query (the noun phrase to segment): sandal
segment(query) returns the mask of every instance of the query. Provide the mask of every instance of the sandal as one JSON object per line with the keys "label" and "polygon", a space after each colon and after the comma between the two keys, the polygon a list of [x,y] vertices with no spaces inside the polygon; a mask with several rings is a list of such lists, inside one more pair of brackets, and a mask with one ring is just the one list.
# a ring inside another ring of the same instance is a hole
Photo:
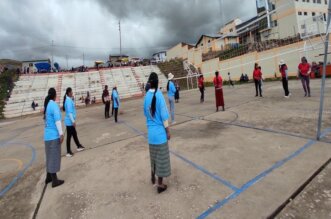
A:
{"label": "sandal", "polygon": [[158,185],[157,190],[159,194],[167,190],[167,185],[161,185],[163,186],[159,186]]}

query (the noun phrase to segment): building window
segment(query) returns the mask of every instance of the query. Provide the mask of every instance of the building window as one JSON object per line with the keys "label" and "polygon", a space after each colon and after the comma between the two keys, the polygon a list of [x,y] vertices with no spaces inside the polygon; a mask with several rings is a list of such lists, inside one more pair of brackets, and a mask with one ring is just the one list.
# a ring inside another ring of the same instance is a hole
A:
{"label": "building window", "polygon": [[316,13],[314,12],[312,12],[312,16],[316,16]]}
{"label": "building window", "polygon": [[320,4],[321,4],[321,0],[317,0],[317,3]]}
{"label": "building window", "polygon": [[208,44],[209,43],[212,41],[208,40]]}
{"label": "building window", "polygon": [[276,20],[274,20],[273,26],[276,27],[278,26],[278,21]]}
{"label": "building window", "polygon": [[233,29],[231,27],[230,32],[233,32]]}
{"label": "building window", "polygon": [[309,14],[306,12],[304,12],[304,16],[307,16]]}
{"label": "building window", "polygon": [[328,20],[326,18],[326,13],[323,14],[324,20],[324,21]]}
{"label": "building window", "polygon": [[305,2],[305,0],[301,0],[304,2]]}
{"label": "building window", "polygon": [[307,3],[311,2],[309,1],[311,0],[307,0]]}
{"label": "building window", "polygon": [[313,3],[316,3],[316,0],[313,0]]}
{"label": "building window", "polygon": [[299,14],[301,17],[302,13],[303,12],[298,12],[298,16]]}
{"label": "building window", "polygon": [[202,42],[201,47],[203,47],[203,43]]}
{"label": "building window", "polygon": [[327,0],[325,0],[325,4],[327,5]]}

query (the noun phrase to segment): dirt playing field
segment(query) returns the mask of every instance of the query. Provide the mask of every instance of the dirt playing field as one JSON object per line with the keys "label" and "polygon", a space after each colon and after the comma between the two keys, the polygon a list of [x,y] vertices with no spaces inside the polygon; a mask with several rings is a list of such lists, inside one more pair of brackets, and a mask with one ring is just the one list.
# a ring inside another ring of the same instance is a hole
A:
{"label": "dirt playing field", "polygon": [[[150,169],[148,145],[146,139],[146,127],[142,109],[142,99],[123,101],[118,125],[114,123],[113,119],[105,120],[102,105],[79,109],[77,129],[80,140],[85,147],[85,151],[76,153],[76,146],[71,143],[75,155],[71,158],[63,157],[59,178],[66,180],[64,185],[54,189],[49,185],[44,189],[45,165],[43,135],[43,121],[41,115],[22,119],[6,120],[0,123],[0,212],[1,218],[38,218],[42,219],[65,218],[266,218],[272,214],[331,157],[331,122],[330,118],[331,100],[331,80],[327,81],[325,110],[323,122],[323,137],[322,142],[315,141],[317,120],[319,106],[320,80],[311,81],[312,98],[304,98],[301,83],[297,81],[290,81],[291,98],[286,100],[280,82],[264,83],[264,98],[255,97],[255,89],[253,84],[240,85],[234,88],[224,87],[226,112],[215,112],[214,93],[212,88],[206,89],[206,102],[200,105],[198,90],[181,93],[180,103],[176,104],[176,118],[177,124],[171,127],[171,138],[170,142],[172,174],[165,182],[169,187],[167,191],[159,195],[150,182]],[[278,217],[287,218],[299,211],[289,207]],[[331,210],[330,205],[325,204],[321,210],[328,212],[319,215],[328,215]],[[66,144],[62,144],[62,155],[66,153]]]}

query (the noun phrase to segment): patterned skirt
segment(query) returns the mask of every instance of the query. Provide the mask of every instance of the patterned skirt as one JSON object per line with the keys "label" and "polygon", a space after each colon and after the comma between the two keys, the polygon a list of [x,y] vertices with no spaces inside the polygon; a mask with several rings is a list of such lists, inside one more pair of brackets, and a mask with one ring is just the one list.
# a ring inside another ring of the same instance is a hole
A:
{"label": "patterned skirt", "polygon": [[46,168],[48,173],[56,173],[60,171],[61,161],[61,148],[60,139],[55,139],[57,140],[45,141],[46,163]]}
{"label": "patterned skirt", "polygon": [[150,144],[149,146],[150,154],[151,168],[154,173],[159,177],[167,177],[171,175],[171,171],[170,158],[168,143],[166,141],[166,143],[159,145],[154,145]]}

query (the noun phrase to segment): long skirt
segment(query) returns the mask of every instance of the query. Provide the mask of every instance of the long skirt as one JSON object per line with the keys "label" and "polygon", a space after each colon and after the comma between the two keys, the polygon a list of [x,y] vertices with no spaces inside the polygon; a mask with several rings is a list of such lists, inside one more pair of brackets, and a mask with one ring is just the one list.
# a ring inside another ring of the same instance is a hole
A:
{"label": "long skirt", "polygon": [[60,139],[55,139],[57,140],[45,141],[46,163],[46,168],[48,173],[56,173],[60,171],[61,161],[61,148]]}
{"label": "long skirt", "polygon": [[168,143],[166,141],[166,143],[159,145],[154,145],[150,144],[149,146],[150,154],[151,168],[154,173],[156,176],[161,177],[167,177],[171,175],[171,171],[170,158]]}
{"label": "long skirt", "polygon": [[223,89],[215,89],[216,105],[216,107],[223,106],[224,106],[224,100],[223,93]]}

